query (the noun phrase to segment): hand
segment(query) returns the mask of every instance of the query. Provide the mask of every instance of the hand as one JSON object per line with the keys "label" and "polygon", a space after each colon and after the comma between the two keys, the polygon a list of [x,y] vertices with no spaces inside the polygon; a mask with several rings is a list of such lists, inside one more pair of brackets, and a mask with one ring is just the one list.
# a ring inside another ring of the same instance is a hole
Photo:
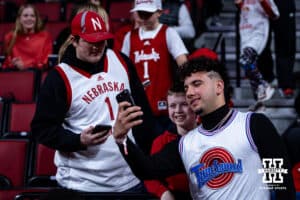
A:
{"label": "hand", "polygon": [[175,198],[172,193],[168,190],[164,192],[161,196],[160,200],[175,200]]}
{"label": "hand", "polygon": [[113,128],[113,135],[117,142],[122,141],[126,136],[129,130],[129,129],[142,123],[142,121],[140,118],[136,118],[143,115],[143,112],[141,111],[141,107],[137,106],[130,106],[131,104],[125,101],[119,104],[118,113],[116,121]]}
{"label": "hand", "polygon": [[20,57],[16,57],[12,59],[12,62],[13,66],[17,67],[19,70],[23,70],[24,68],[24,64],[21,58]]}
{"label": "hand", "polygon": [[[83,131],[80,136],[80,140],[83,145],[86,146],[95,145],[100,144],[105,142],[106,140],[111,134],[111,130],[106,130],[93,134],[92,133],[94,128],[95,127],[91,126],[90,127],[84,130]],[[105,134],[107,133],[105,132],[110,132],[110,133]]]}

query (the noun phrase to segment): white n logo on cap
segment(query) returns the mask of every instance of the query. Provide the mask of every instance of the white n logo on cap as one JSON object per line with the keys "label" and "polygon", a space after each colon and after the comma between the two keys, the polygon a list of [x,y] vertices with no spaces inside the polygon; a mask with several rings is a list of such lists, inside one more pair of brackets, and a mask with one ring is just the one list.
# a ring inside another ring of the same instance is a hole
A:
{"label": "white n logo on cap", "polygon": [[102,28],[99,18],[94,19],[96,18],[91,18],[92,26],[93,24],[93,29],[96,31],[98,27],[100,31],[101,29],[102,31]]}

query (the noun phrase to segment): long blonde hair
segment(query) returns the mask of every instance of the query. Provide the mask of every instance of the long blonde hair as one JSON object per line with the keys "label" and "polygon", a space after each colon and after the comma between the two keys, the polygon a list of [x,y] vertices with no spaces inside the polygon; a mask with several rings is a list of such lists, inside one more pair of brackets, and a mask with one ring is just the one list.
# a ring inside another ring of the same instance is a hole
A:
{"label": "long blonde hair", "polygon": [[44,28],[43,23],[40,17],[38,10],[31,4],[25,4],[21,6],[18,11],[17,16],[15,23],[15,25],[12,31],[13,33],[12,39],[11,40],[7,46],[7,47],[5,50],[5,55],[10,55],[12,51],[12,49],[16,41],[17,36],[25,33],[24,27],[22,25],[20,21],[20,18],[25,8],[31,8],[33,9],[36,20],[34,28],[34,33],[37,33],[43,30]]}
{"label": "long blonde hair", "polygon": [[[95,6],[97,5],[90,3],[88,3],[81,6],[77,9],[76,13],[78,13],[86,11],[92,11],[96,12],[101,16],[104,21],[106,25],[107,30],[109,30],[109,20],[108,15],[104,8],[100,6]],[[73,42],[73,37],[74,36],[70,35],[69,36],[67,39],[60,48],[58,54],[58,63],[60,63],[63,55],[68,46]]]}

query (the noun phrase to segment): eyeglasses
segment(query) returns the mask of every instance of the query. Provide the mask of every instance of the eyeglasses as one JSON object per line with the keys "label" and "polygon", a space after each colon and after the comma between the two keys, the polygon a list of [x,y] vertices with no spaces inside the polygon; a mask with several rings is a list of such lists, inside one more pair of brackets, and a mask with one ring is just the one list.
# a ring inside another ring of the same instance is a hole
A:
{"label": "eyeglasses", "polygon": [[141,11],[137,11],[138,15],[142,20],[146,20],[150,18],[154,13],[152,12]]}

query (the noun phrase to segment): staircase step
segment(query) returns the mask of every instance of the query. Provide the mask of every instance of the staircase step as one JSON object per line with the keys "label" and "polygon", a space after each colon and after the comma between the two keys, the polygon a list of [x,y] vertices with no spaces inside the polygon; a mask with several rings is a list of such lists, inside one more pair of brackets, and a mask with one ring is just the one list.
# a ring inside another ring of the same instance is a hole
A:
{"label": "staircase step", "polygon": [[[293,108],[275,108],[269,107],[267,106],[263,113],[269,118],[277,130],[277,131],[281,136],[284,132],[295,119],[296,118],[296,114]],[[248,111],[247,108],[235,108],[241,111],[246,112]]]}

